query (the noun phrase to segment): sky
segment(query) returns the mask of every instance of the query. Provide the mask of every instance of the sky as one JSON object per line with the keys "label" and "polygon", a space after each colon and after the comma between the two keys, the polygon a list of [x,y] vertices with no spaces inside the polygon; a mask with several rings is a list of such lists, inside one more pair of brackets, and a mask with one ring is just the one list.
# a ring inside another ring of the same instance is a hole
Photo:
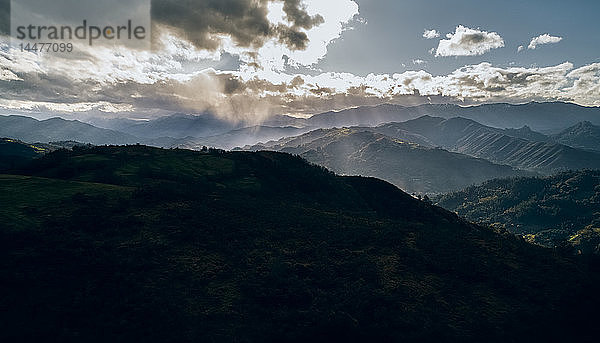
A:
{"label": "sky", "polygon": [[[72,117],[87,114],[110,117],[149,117],[171,112],[200,113],[208,111],[228,120],[259,122],[274,114],[307,115],[357,106],[393,103],[409,105],[428,102],[470,104],[499,102],[520,103],[532,101],[565,101],[587,106],[600,106],[600,22],[596,18],[600,10],[599,1],[514,0],[494,1],[308,0],[151,0],[151,49],[103,44],[77,46],[77,54],[58,54],[23,51],[10,40],[10,0],[0,1],[0,58],[0,112],[31,111],[68,114]],[[93,20],[131,13],[116,1],[103,2],[107,9]],[[65,0],[57,2],[69,8],[75,22],[87,16],[73,6],[89,1],[96,6],[100,2],[89,0]],[[32,17],[60,23],[63,18],[40,7],[32,5]],[[133,8],[148,9],[149,0],[133,0],[127,3]],[[12,0],[24,4],[43,0]]]}

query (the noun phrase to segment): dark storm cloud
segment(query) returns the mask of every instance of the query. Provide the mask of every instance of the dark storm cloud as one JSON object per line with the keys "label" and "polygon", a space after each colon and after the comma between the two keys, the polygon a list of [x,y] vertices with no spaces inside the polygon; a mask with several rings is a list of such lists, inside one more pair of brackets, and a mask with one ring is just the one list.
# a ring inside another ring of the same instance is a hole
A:
{"label": "dark storm cloud", "polygon": [[214,50],[220,46],[220,41],[216,35],[226,35],[231,37],[239,46],[257,48],[270,38],[276,38],[293,49],[304,49],[308,41],[306,34],[301,31],[323,23],[323,18],[319,16],[310,16],[298,0],[284,0],[284,10],[291,25],[273,25],[267,18],[267,5],[271,0],[152,0],[152,19],[157,24],[167,26],[184,38],[200,48]]}
{"label": "dark storm cloud", "polygon": [[0,34],[10,35],[10,4],[11,0],[0,0]]}
{"label": "dark storm cloud", "polygon": [[284,5],[283,9],[286,14],[289,21],[294,23],[294,25],[305,29],[309,29],[314,26],[322,24],[324,21],[323,17],[319,15],[313,16],[312,17],[305,11],[304,7],[300,4],[300,0],[284,0]]}

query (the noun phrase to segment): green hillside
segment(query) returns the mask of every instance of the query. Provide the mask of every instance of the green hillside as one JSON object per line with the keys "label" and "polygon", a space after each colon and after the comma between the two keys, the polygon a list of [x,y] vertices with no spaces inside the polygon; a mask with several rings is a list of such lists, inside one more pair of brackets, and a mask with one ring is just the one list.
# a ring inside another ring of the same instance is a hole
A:
{"label": "green hillside", "polygon": [[415,199],[391,185],[378,179],[338,176],[291,155],[272,152],[241,152],[166,150],[133,146],[81,148],[57,151],[33,162],[30,166],[0,177],[0,282],[2,286],[0,340],[4,342],[44,341],[77,342],[343,342],[364,341],[391,342],[496,342],[559,339],[590,341],[596,337],[595,311],[599,303],[594,265],[529,244],[522,240],[465,222],[454,214]]}
{"label": "green hillside", "polygon": [[553,177],[507,179],[490,181],[480,186],[471,187],[465,190],[443,196],[438,199],[439,205],[473,221],[505,228],[512,232],[523,235],[532,242],[551,247],[569,244],[580,250],[581,245],[588,245],[592,242],[598,241],[593,247],[583,248],[582,252],[594,252],[599,244],[595,229],[600,227],[600,171],[564,172]]}

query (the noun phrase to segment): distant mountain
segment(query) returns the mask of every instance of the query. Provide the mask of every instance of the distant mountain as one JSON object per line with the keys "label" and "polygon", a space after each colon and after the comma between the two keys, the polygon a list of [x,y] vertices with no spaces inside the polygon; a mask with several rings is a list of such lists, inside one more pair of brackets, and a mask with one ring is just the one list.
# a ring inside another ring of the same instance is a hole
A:
{"label": "distant mountain", "polygon": [[306,125],[311,127],[324,128],[359,126],[375,126],[383,123],[404,121],[416,118],[428,113],[423,113],[421,107],[407,107],[398,105],[384,104],[383,105],[373,106],[358,107],[335,112],[331,111],[326,113],[318,114],[306,119]]}
{"label": "distant mountain", "polygon": [[162,117],[153,120],[137,122],[133,123],[129,122],[121,122],[116,128],[121,131],[137,137],[152,138],[168,137],[177,139],[189,137],[193,137],[197,138],[218,135],[241,127],[239,125],[228,122],[208,113],[197,115],[178,114]]}
{"label": "distant mountain", "polygon": [[[276,140],[289,136],[295,136],[305,132],[310,129],[289,126],[281,127],[257,126],[239,128],[231,130],[235,125],[213,118],[182,115],[161,118],[148,122],[143,122],[127,120],[116,120],[112,121],[114,127],[129,133],[108,129],[100,128],[81,122],[56,118],[40,121],[32,118],[20,116],[0,116],[0,136],[13,137],[24,141],[48,143],[54,141],[74,141],[96,145],[120,145],[141,143],[159,147],[173,148],[175,147],[197,149],[206,146],[227,149],[265,141]],[[199,136],[185,135],[194,133]],[[283,122],[284,120],[280,118],[276,121]],[[223,131],[217,135],[213,133]]]}
{"label": "distant mountain", "polygon": [[507,128],[503,130],[503,133],[507,135],[512,137],[519,138],[527,140],[534,142],[552,142],[552,138],[544,134],[534,131],[528,126],[524,126],[521,128],[516,129],[514,128]]}
{"label": "distant mountain", "polygon": [[77,141],[83,143],[89,143],[97,145],[112,144],[135,144],[141,140],[131,135],[116,131],[105,129],[101,129],[88,124],[73,120],[66,120],[59,118],[54,118],[40,121],[32,118],[21,116],[0,116],[0,137],[10,137],[28,142],[41,142],[46,143],[54,141]]}
{"label": "distant mountain", "polygon": [[0,338],[1,342],[38,342],[54,338],[64,342],[482,342],[594,341],[598,336],[597,311],[600,301],[597,267],[593,262],[530,245],[521,239],[469,223],[454,214],[413,198],[386,182],[371,178],[341,177],[289,154],[210,151],[200,152],[131,146],[127,147],[98,147],[56,151],[36,161],[20,174],[0,175],[0,282],[3,291]]}
{"label": "distant mountain", "polygon": [[258,126],[254,126],[233,130],[223,134],[214,136],[197,139],[193,147],[197,149],[198,147],[203,146],[216,147],[224,149],[231,149],[237,147],[242,147],[248,145],[253,145],[262,142],[266,142],[281,139],[285,137],[296,136],[309,131],[309,129],[305,129],[293,127],[280,127]]}
{"label": "distant mountain", "polygon": [[554,140],[562,144],[577,148],[598,151],[600,151],[600,126],[597,126],[588,121],[584,121],[559,133],[552,136]]}
{"label": "distant mountain", "polygon": [[[136,121],[121,119],[116,119],[102,122],[102,124],[108,126],[112,129],[124,132],[138,137],[154,139],[163,139],[167,137],[175,139],[202,138],[214,137],[230,133],[230,137],[236,134],[236,130],[246,129],[245,132],[238,132],[244,136],[248,136],[253,127],[256,133],[261,127],[266,135],[274,134],[274,128],[288,129],[294,127],[305,127],[306,123],[303,119],[299,119],[286,116],[274,116],[259,125],[242,122],[233,122],[219,117],[209,112],[198,114],[185,114],[181,113],[172,115],[165,116],[152,120]],[[273,129],[268,134],[269,128]]]}
{"label": "distant mountain", "polygon": [[[299,155],[311,162],[324,166],[338,173],[346,175],[358,175],[378,177],[392,183],[407,192],[430,193],[438,193],[461,189],[469,185],[480,183],[491,178],[521,175],[525,174],[507,166],[497,165],[482,159],[474,158],[440,149],[430,148],[401,140],[397,137],[391,138],[383,134],[370,131],[370,128],[346,128],[342,129],[317,130],[298,137],[285,139],[270,144],[247,147],[250,151],[264,149],[280,151]],[[418,142],[419,136],[404,132],[394,132],[398,135]]]}
{"label": "distant mountain", "polygon": [[518,128],[527,126],[536,131],[559,130],[582,121],[590,121],[600,125],[600,107],[585,107],[575,104],[559,102],[550,102],[544,103],[533,102],[521,105],[501,104],[486,104],[478,106],[462,107],[451,105],[427,105],[419,106],[425,111],[431,111],[431,115],[447,118],[460,117],[471,119],[485,125],[500,128]]}
{"label": "distant mountain", "polygon": [[461,117],[474,120],[482,124],[498,128],[520,128],[527,126],[536,131],[542,131],[561,130],[582,121],[589,121],[600,126],[600,107],[585,107],[573,104],[560,102],[544,103],[533,102],[521,105],[499,104],[488,104],[476,106],[465,107],[449,104],[436,105],[428,104],[411,107],[406,107],[398,105],[385,105],[354,108],[337,112],[329,112],[313,116],[307,120],[308,126],[325,128],[355,126],[376,126],[384,123],[395,122],[401,122],[417,118],[426,115],[445,118]]}
{"label": "distant mountain", "polygon": [[[423,137],[436,146],[442,147],[451,151],[485,159],[498,164],[509,165],[516,168],[551,174],[558,171],[582,169],[600,169],[600,154],[576,149],[560,144],[548,142],[540,142],[542,136],[537,135],[529,130],[503,130],[485,126],[472,120],[463,118],[455,118],[447,119],[427,116],[405,122],[384,124],[372,130],[384,133],[394,137],[394,132],[408,132]],[[532,141],[515,137],[518,136],[529,136],[539,141]]]}
{"label": "distant mountain", "polygon": [[465,190],[443,196],[436,200],[439,205],[475,222],[506,228],[511,232],[526,236],[528,240],[549,247],[571,245],[588,253],[600,251],[600,171],[564,172],[558,175],[544,178],[521,178],[489,181],[480,186],[470,187]]}

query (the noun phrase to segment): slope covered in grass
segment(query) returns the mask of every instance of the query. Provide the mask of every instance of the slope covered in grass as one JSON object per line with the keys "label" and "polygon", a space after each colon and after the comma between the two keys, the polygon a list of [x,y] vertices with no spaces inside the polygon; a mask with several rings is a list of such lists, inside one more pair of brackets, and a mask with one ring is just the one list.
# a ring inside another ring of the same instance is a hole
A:
{"label": "slope covered in grass", "polygon": [[42,341],[51,338],[65,342],[135,341],[156,342],[265,342],[346,341],[417,342],[427,341],[486,342],[539,340],[549,338],[591,339],[595,335],[593,311],[599,303],[594,288],[596,274],[586,270],[592,266],[532,245],[519,239],[471,224],[451,213],[414,199],[390,184],[376,179],[338,176],[291,155],[269,152],[252,153],[240,152],[164,150],[137,146],[82,148],[51,153],[29,167],[0,178],[2,217],[0,224],[0,281],[2,292],[1,341]]}

